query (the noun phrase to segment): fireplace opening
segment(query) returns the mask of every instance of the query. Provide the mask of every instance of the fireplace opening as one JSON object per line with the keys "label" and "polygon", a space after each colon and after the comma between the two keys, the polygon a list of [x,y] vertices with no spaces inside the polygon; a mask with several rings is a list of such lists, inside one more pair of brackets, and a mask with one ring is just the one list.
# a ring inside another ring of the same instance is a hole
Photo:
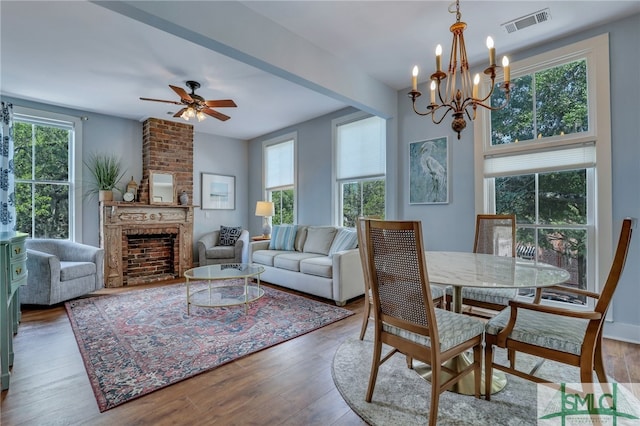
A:
{"label": "fireplace opening", "polygon": [[177,278],[176,267],[178,263],[176,257],[178,252],[177,245],[177,233],[171,233],[143,234],[131,233],[123,236],[123,285],[136,285]]}

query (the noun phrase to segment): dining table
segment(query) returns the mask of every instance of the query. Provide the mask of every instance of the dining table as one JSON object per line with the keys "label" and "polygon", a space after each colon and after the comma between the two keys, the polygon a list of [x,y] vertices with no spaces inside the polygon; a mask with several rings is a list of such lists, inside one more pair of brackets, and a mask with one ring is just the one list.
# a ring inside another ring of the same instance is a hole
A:
{"label": "dining table", "polygon": [[[552,286],[566,282],[570,278],[570,274],[564,269],[542,262],[514,257],[466,252],[432,251],[426,251],[425,256],[429,281],[431,285],[451,286],[453,295],[452,302],[452,311],[462,314],[462,288],[467,287],[484,288],[488,289],[495,288],[529,289]],[[474,377],[472,372],[455,384],[450,390],[458,393],[470,395],[474,395]],[[458,371],[473,363],[467,353],[448,362],[448,367]],[[507,383],[506,377],[503,372],[495,371],[493,377],[491,393],[499,392]],[[427,364],[415,363],[414,368],[423,378],[430,379],[430,368]],[[484,391],[484,381],[480,387]],[[444,374],[443,381],[449,378]]]}

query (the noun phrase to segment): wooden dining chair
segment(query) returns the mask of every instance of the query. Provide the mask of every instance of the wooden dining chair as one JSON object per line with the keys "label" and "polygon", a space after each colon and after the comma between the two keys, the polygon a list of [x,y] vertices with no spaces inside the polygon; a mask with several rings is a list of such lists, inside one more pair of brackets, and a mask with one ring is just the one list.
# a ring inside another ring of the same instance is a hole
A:
{"label": "wooden dining chair", "polygon": [[[395,353],[404,354],[410,369],[414,359],[428,364],[432,367],[429,425],[436,425],[440,394],[457,382],[467,374],[475,372],[475,397],[480,398],[480,388],[483,323],[477,319],[435,307],[429,283],[422,239],[421,223],[416,221],[379,221],[364,219],[357,229],[363,234],[365,265],[367,267],[373,305],[374,327],[375,333],[372,365],[365,400],[371,403],[379,367]],[[473,348],[474,362],[458,373],[441,365],[446,361]],[[390,346],[391,350],[381,359],[382,344]],[[445,380],[442,373],[447,373],[452,376]]]}
{"label": "wooden dining chair", "polygon": [[[358,240],[358,245],[362,264],[365,288],[365,298],[363,318],[359,339],[363,341],[367,329],[369,320],[371,319],[372,305],[371,289],[368,275],[369,271],[369,267],[366,263],[366,255],[364,251],[367,243],[367,237],[364,231],[364,222],[363,218],[358,218],[357,222]],[[439,286],[431,286],[431,292],[434,302],[437,307],[445,307],[445,292],[443,288]]]}
{"label": "wooden dining chair", "polygon": [[[608,277],[600,293],[563,286],[556,286],[537,289],[533,303],[510,301],[509,307],[487,322],[485,332],[485,360],[486,376],[490,379],[485,381],[486,390],[490,389],[493,368],[539,383],[551,382],[536,376],[531,372],[517,371],[515,364],[517,352],[525,353],[566,364],[579,367],[580,371],[580,382],[585,383],[592,383],[594,370],[600,383],[606,383],[607,379],[602,356],[602,336],[604,321],[609,305],[624,268],[632,233],[636,220],[628,218],[623,221],[617,247]],[[539,304],[543,290],[552,288],[564,292],[595,299],[595,307],[588,311]],[[493,346],[505,348],[509,351],[509,366],[493,362]],[[490,399],[490,393],[486,392],[486,399]]]}
{"label": "wooden dining chair", "polygon": [[[476,218],[475,236],[473,252],[477,253],[516,257],[516,216],[509,214],[479,214]],[[517,296],[517,291],[513,289],[497,289],[464,287],[462,291],[462,304],[471,308],[476,307],[496,311],[500,311],[506,308],[509,302]],[[452,295],[452,288],[447,288],[447,306],[451,311]]]}

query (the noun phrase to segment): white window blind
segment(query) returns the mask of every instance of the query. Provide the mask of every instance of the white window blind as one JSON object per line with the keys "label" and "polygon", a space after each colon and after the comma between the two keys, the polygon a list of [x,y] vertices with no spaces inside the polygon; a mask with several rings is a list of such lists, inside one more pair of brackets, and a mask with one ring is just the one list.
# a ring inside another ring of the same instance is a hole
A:
{"label": "white window blind", "polygon": [[574,145],[563,149],[556,148],[552,150],[527,152],[520,154],[513,154],[502,156],[486,156],[484,163],[484,177],[486,178],[537,173],[595,167],[596,163],[596,152],[595,145],[593,142],[578,145]]}
{"label": "white window blind", "polygon": [[272,189],[282,187],[290,186],[294,185],[294,140],[290,140],[265,147],[266,165],[266,173],[265,180],[266,189]]}
{"label": "white window blind", "polygon": [[372,117],[349,123],[339,125],[336,130],[337,168],[337,180],[385,175],[385,157],[386,125],[385,120],[378,117]]}

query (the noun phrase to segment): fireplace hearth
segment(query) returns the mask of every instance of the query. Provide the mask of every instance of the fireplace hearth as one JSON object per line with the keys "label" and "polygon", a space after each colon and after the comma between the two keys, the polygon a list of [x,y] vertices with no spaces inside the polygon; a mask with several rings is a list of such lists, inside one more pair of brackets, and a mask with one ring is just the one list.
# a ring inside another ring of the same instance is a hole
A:
{"label": "fireplace hearth", "polygon": [[105,250],[105,287],[114,287],[144,284],[157,281],[182,277],[185,271],[192,267],[192,248],[193,206],[155,206],[136,203],[110,202],[100,203],[101,245]]}

